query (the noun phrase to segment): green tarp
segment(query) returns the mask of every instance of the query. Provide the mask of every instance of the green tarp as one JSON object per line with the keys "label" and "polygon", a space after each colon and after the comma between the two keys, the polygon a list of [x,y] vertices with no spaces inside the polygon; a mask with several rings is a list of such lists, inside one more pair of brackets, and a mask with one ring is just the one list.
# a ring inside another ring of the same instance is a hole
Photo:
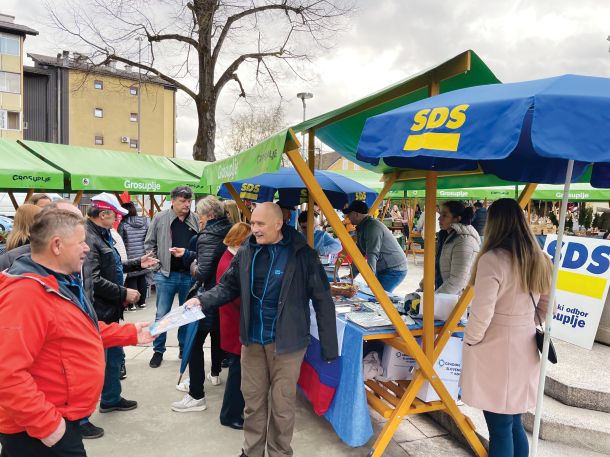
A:
{"label": "green tarp", "polygon": [[195,193],[199,194],[204,193],[208,193],[209,187],[202,185],[200,179],[203,174],[203,170],[213,162],[208,162],[184,159],[176,158],[169,158],[176,166],[197,178],[198,178],[198,182],[192,185],[191,186]]}
{"label": "green tarp", "polygon": [[37,156],[65,172],[69,177],[70,190],[87,192],[112,191],[136,193],[146,193],[161,194],[168,193],[175,187],[179,185],[196,185],[199,180],[192,175],[180,169],[164,157],[113,151],[108,150],[30,141],[19,141]]}
{"label": "green tarp", "polygon": [[0,140],[0,189],[7,190],[35,189],[44,190],[64,190],[64,176],[63,172],[39,159],[30,153],[17,142],[10,140]]}
{"label": "green tarp", "polygon": [[[414,102],[428,97],[428,91],[427,87],[422,88],[404,95],[405,89],[401,93],[401,89],[406,88],[414,81],[423,76],[431,78],[437,66],[423,71],[400,82],[352,103],[304,122],[293,127],[295,132],[303,132],[314,128],[316,137],[345,157],[368,169],[382,173],[393,170],[381,163],[377,166],[356,161],[356,155],[357,145],[366,119],[370,117]],[[470,54],[471,70],[442,81],[440,85],[440,92],[443,93],[467,87],[496,83],[500,82],[483,61],[472,51],[465,51]],[[352,113],[356,113],[333,123],[332,119]],[[390,96],[391,100],[377,105],[376,100],[382,99]],[[464,53],[449,61],[459,59]]]}
{"label": "green tarp", "polygon": [[253,147],[231,157],[211,163],[204,168],[199,187],[201,189],[206,189],[205,192],[216,195],[220,187],[224,183],[244,179],[264,173],[277,171],[280,167],[283,153],[300,147],[292,129],[286,129],[272,136]]}

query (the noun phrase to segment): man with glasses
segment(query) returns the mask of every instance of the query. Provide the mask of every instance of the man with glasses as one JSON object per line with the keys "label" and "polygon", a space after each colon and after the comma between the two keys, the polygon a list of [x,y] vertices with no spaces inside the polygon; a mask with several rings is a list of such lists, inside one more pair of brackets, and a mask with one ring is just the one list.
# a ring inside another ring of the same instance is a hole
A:
{"label": "man with glasses", "polygon": [[[191,204],[193,195],[191,187],[186,186],[178,186],[171,191],[171,208],[160,212],[153,218],[145,239],[145,250],[152,253],[160,262],[160,269],[154,276],[156,291],[156,321],[161,318],[170,311],[176,294],[179,298],[179,305],[183,304],[192,285],[192,281],[188,265],[184,264],[183,259],[171,255],[170,248],[188,248],[191,238],[197,234],[199,229],[197,216],[191,210]],[[152,368],[157,368],[162,364],[167,334],[163,333],[154,342],[154,353],[148,365]],[[181,358],[185,327],[181,327],[178,332],[178,336]]]}

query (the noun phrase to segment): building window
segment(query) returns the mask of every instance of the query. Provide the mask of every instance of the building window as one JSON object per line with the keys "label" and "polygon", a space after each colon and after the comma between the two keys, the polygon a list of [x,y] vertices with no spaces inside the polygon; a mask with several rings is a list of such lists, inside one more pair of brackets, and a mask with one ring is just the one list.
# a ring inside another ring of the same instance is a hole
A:
{"label": "building window", "polygon": [[137,122],[138,120],[138,114],[136,113],[131,113],[130,116],[130,121],[133,122]]}
{"label": "building window", "polygon": [[130,94],[136,96],[138,95],[138,87],[133,86],[131,87],[130,88]]}
{"label": "building window", "polygon": [[0,71],[0,92],[5,92],[19,94],[21,93],[20,89],[21,83],[21,76],[19,73],[5,72]]}
{"label": "building window", "polygon": [[95,117],[98,118],[103,118],[103,109],[99,108],[95,108]]}
{"label": "building window", "polygon": [[95,145],[103,145],[104,143],[104,141],[103,136],[95,136]]}
{"label": "building window", "polygon": [[20,38],[16,36],[4,34],[0,34],[0,54],[17,56],[21,56],[20,45]]}
{"label": "building window", "polygon": [[130,148],[138,149],[138,140],[136,139],[130,139]]}
{"label": "building window", "polygon": [[99,80],[95,80],[94,83],[94,88],[97,90],[103,90],[103,81]]}
{"label": "building window", "polygon": [[20,112],[14,111],[0,110],[0,130],[20,130]]}

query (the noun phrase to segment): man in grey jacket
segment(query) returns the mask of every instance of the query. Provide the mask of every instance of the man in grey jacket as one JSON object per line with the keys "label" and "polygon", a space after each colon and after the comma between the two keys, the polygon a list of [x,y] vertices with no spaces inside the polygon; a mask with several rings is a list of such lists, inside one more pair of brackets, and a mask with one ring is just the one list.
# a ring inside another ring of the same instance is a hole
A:
{"label": "man in grey jacket", "polygon": [[[356,227],[357,244],[361,252],[367,257],[367,261],[372,270],[376,275],[382,286],[388,292],[392,292],[405,278],[407,274],[407,256],[392,233],[382,222],[368,215],[369,209],[367,204],[362,201],[353,201],[342,211]],[[354,276],[359,273],[353,266]]]}
{"label": "man in grey jacket", "polygon": [[[156,290],[156,321],[161,318],[170,311],[176,294],[179,296],[179,305],[183,304],[192,285],[192,281],[189,269],[180,258],[172,257],[169,248],[188,248],[191,238],[197,234],[199,230],[197,216],[190,211],[193,194],[191,188],[187,186],[179,186],[171,191],[171,208],[160,212],[153,218],[144,242],[145,250],[160,260],[161,269],[154,274],[154,279]],[[152,369],[161,366],[165,350],[166,334],[162,333],[154,342],[154,354],[149,364]],[[185,327],[180,327],[178,334],[181,357]]]}

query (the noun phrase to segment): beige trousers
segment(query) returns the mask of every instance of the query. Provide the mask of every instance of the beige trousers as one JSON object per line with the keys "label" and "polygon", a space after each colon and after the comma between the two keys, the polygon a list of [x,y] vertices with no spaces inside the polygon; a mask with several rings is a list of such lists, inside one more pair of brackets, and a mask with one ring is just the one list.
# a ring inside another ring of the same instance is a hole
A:
{"label": "beige trousers", "polygon": [[267,446],[267,457],[293,456],[293,452],[291,447],[295,418],[296,388],[305,349],[286,354],[275,354],[275,343],[266,345],[254,344],[242,346],[241,359],[241,367],[242,371],[241,388],[245,402],[244,419],[244,452],[249,457],[263,457]]}

